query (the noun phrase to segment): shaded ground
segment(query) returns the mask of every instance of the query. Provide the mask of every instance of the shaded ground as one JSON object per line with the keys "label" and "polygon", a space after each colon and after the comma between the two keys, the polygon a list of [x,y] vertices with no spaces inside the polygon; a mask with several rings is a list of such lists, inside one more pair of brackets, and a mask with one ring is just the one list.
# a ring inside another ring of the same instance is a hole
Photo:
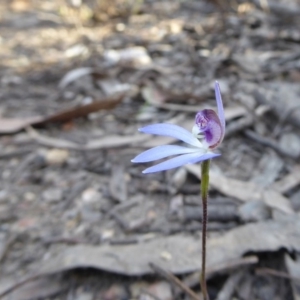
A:
{"label": "shaded ground", "polygon": [[300,66],[299,1],[208,2],[202,1],[144,1],[133,6],[121,1],[115,6],[96,6],[92,1],[77,7],[60,0],[52,1],[16,0],[7,5],[1,3],[0,92],[0,176],[0,294],[12,286],[14,291],[2,299],[188,299],[188,295],[155,265],[178,275],[182,282],[200,295],[199,287],[201,214],[199,194],[199,166],[191,166],[146,176],[141,173],[146,165],[134,165],[129,161],[142,150],[161,144],[172,143],[173,139],[141,135],[136,129],[146,124],[161,122],[175,123],[191,130],[196,110],[215,106],[213,82],[219,80],[226,110],[227,128],[226,138],[220,150],[223,155],[212,163],[209,215],[208,270],[211,299],[299,299],[300,266],[297,257],[300,250],[299,212],[300,208],[300,134]]}

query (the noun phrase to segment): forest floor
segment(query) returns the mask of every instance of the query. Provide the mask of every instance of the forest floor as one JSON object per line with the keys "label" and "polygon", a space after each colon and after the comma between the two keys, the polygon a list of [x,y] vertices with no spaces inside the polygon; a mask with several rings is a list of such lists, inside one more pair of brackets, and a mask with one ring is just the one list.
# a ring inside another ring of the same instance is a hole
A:
{"label": "forest floor", "polygon": [[300,299],[300,86],[300,4],[298,0],[236,1],[167,1],[145,0],[130,6],[130,1],[116,0],[97,5],[87,2],[76,6],[77,1],[16,0],[0,2],[0,298],[4,300],[60,299],[75,300],[114,300],[137,299],[142,300],[201,299],[198,279],[201,266],[201,230],[202,208],[199,193],[199,165],[189,165],[169,171],[145,175],[141,172],[152,164],[132,164],[131,159],[144,150],[159,145],[175,143],[175,139],[138,133],[143,125],[164,122],[177,124],[191,131],[196,112],[206,107],[215,107],[214,82],[219,81],[224,104],[227,125],[225,138],[219,150],[222,155],[212,161],[210,181],[207,272],[210,300],[295,300]]}

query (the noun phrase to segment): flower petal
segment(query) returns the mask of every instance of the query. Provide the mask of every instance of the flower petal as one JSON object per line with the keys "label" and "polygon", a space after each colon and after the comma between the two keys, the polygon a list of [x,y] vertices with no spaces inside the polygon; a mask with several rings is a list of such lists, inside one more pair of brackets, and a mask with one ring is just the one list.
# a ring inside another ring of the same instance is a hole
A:
{"label": "flower petal", "polygon": [[200,141],[191,133],[185,129],[179,126],[172,124],[162,123],[158,123],[160,124],[155,124],[144,127],[139,129],[140,132],[164,136],[169,136],[178,139],[196,147],[201,148],[202,148],[202,145]]}
{"label": "flower petal", "polygon": [[148,162],[164,158],[169,156],[183,154],[198,152],[199,154],[199,149],[197,148],[192,148],[184,147],[176,145],[161,145],[163,146],[158,146],[143,152],[135,157],[135,158],[131,160],[131,162],[136,163]]}
{"label": "flower petal", "polygon": [[209,152],[204,154],[200,157],[200,156],[190,161],[189,164],[192,164],[200,162],[206,160],[214,158],[219,156],[222,154],[218,153]]}
{"label": "flower petal", "polygon": [[219,84],[216,80],[215,85],[215,95],[217,104],[218,114],[223,131],[224,134],[225,132],[225,118],[223,104],[220,89]]}
{"label": "flower petal", "polygon": [[186,154],[173,158],[151,167],[144,170],[143,173],[152,173],[166,170],[171,169],[182,166],[183,165],[191,163],[196,163],[205,160],[213,158],[218,156],[221,154],[217,154],[210,152],[205,154],[199,153],[194,153]]}

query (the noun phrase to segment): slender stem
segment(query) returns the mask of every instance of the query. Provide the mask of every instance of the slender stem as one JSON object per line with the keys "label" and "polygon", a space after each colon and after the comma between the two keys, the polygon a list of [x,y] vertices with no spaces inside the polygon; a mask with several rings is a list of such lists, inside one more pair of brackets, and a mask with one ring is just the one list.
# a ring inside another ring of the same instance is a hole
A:
{"label": "slender stem", "polygon": [[202,265],[200,279],[200,284],[203,296],[203,300],[209,300],[209,296],[207,291],[206,278],[205,274],[206,270],[206,244],[207,222],[207,202],[208,198],[209,178],[209,172],[210,160],[205,160],[207,161],[202,162],[201,167],[201,193],[203,209],[202,228]]}

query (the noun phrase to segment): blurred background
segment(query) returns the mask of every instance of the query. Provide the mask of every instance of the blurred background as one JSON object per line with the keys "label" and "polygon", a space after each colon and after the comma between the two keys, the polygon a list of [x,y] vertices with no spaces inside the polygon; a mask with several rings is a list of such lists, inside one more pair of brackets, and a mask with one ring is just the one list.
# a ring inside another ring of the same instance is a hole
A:
{"label": "blurred background", "polygon": [[[200,165],[189,165],[162,173],[143,175],[141,171],[152,164],[133,164],[129,161],[139,153],[154,146],[178,142],[171,138],[140,134],[137,129],[144,125],[161,122],[174,123],[191,130],[196,112],[206,107],[215,107],[214,80],[219,81],[224,104],[227,125],[226,136],[220,150],[221,156],[212,162],[209,208],[207,272],[209,293],[212,300],[295,300],[300,299],[300,264],[298,259],[300,248],[300,19],[300,0],[172,0],[42,0],[1,0],[0,8],[0,298],[6,300],[56,299],[97,300],[137,299],[142,300],[201,299],[198,281],[201,262],[200,246],[202,209],[199,194]],[[171,275],[179,277],[179,283]]]}

